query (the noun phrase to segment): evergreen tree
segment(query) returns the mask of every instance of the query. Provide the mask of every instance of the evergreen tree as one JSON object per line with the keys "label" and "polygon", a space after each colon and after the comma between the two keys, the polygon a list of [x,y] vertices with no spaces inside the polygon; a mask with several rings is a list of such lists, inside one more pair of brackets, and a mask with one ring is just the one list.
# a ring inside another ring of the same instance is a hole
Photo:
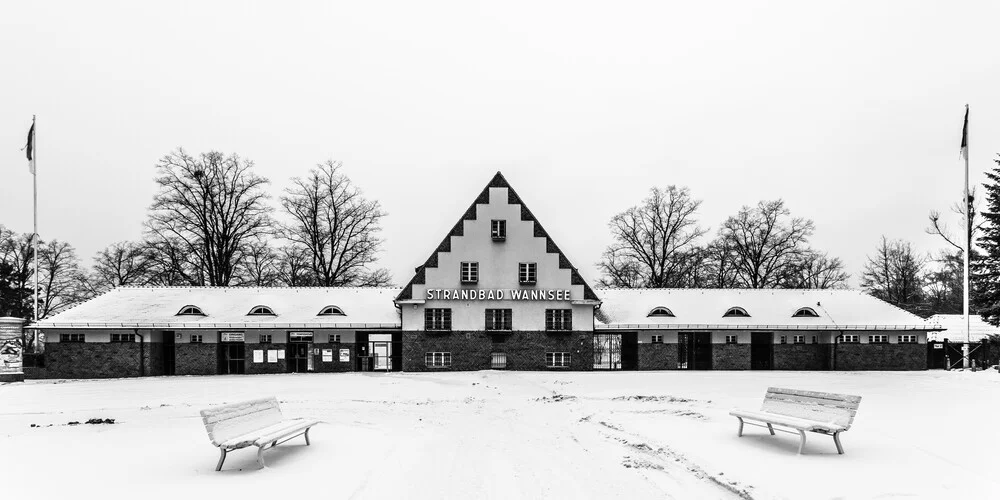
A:
{"label": "evergreen tree", "polygon": [[985,183],[987,207],[981,215],[986,221],[982,237],[977,241],[983,252],[972,265],[971,279],[972,283],[972,289],[977,292],[974,296],[974,307],[984,320],[995,326],[1000,325],[1000,159],[994,159],[997,166],[990,172],[985,173],[990,182]]}

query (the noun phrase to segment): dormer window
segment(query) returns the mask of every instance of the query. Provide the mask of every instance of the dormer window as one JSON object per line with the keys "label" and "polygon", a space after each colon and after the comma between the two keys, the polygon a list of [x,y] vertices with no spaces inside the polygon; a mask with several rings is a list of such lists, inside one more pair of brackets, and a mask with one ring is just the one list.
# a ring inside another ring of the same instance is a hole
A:
{"label": "dormer window", "polygon": [[179,316],[184,315],[199,316],[203,316],[205,315],[199,307],[192,305],[186,305],[176,314]]}
{"label": "dormer window", "polygon": [[793,318],[806,317],[819,317],[818,313],[811,308],[807,307],[802,307],[795,312],[792,316]]}
{"label": "dormer window", "polygon": [[275,314],[271,308],[263,305],[259,305],[251,309],[248,315],[253,316],[274,316]]}
{"label": "dormer window", "polygon": [[505,241],[506,235],[506,220],[491,220],[491,236],[493,241]]}
{"label": "dormer window", "polygon": [[659,306],[652,309],[647,315],[647,317],[676,317],[667,307]]}
{"label": "dormer window", "polygon": [[749,313],[741,307],[730,307],[725,313],[722,317],[750,317]]}
{"label": "dormer window", "polygon": [[318,316],[346,316],[346,313],[340,308],[336,306],[331,305],[324,308],[319,312]]}

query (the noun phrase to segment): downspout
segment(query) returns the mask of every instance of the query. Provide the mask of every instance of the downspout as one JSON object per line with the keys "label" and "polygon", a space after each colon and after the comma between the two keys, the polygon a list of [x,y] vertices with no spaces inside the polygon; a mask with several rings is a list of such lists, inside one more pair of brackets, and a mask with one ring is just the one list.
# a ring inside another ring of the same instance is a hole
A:
{"label": "downspout", "polygon": [[140,373],[140,377],[145,377],[145,372],[144,337],[140,334],[138,329],[134,329],[134,333],[140,340],[140,353],[139,357]]}

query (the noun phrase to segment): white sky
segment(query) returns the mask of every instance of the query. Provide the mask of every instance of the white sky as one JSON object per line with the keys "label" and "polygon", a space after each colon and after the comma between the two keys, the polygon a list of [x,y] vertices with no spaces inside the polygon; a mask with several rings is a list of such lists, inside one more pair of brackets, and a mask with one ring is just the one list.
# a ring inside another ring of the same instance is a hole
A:
{"label": "white sky", "polygon": [[813,245],[845,260],[856,284],[865,259],[882,235],[911,240],[921,251],[937,251],[941,243],[923,232],[930,209],[946,210],[962,197],[962,165],[958,153],[963,105],[971,104],[972,183],[980,184],[1000,148],[1000,59],[996,25],[1000,2],[841,1],[816,7],[814,2],[558,2],[449,2],[276,2],[264,8],[245,2],[53,2],[3,2],[0,11],[0,224],[21,232],[31,232],[31,178],[21,150],[32,114],[37,114],[41,236],[72,242],[88,266],[95,251],[114,241],[138,238],[153,191],[153,164],[178,145],[193,153],[214,149],[254,159],[258,173],[271,179],[275,199],[292,177],[327,159],[342,160],[350,177],[387,209],[383,262],[404,285],[495,172],[501,170],[571,260],[591,282],[598,278],[594,265],[610,238],[606,224],[612,215],[638,202],[652,185],[684,184],[703,202],[700,220],[714,232],[725,217],[761,199],[784,198],[794,214],[817,222]]}

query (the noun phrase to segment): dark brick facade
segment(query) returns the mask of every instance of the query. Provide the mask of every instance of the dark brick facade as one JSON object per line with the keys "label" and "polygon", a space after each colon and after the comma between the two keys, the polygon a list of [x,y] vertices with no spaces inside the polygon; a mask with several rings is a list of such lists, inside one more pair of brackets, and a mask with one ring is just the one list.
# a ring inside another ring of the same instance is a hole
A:
{"label": "dark brick facade", "polygon": [[832,344],[832,369],[837,370],[923,370],[927,369],[927,344]]}
{"label": "dark brick facade", "polygon": [[712,369],[719,370],[749,370],[751,367],[751,344],[712,344]]}
{"label": "dark brick facade", "polygon": [[[478,370],[491,368],[491,352],[506,352],[507,370],[593,370],[593,345],[592,332],[548,332],[526,331],[492,335],[485,332],[455,332],[430,334],[420,331],[404,331],[403,371]],[[426,352],[451,352],[452,366],[448,368],[428,368],[425,364]],[[547,368],[545,352],[571,352],[570,368]]]}
{"label": "dark brick facade", "polygon": [[[175,344],[175,375],[213,375],[218,373],[218,349],[217,344],[211,343],[198,344],[184,343]],[[252,351],[248,351],[247,355],[252,356]]]}
{"label": "dark brick facade", "polygon": [[[140,360],[140,343],[55,343],[47,344],[45,354],[45,378],[102,378],[137,377],[142,375]],[[149,352],[146,348],[145,357],[147,368],[146,375],[156,375],[148,370]]]}
{"label": "dark brick facade", "polygon": [[638,370],[670,370],[678,368],[678,345],[675,343],[662,343],[656,344],[646,343],[638,344]]}
{"label": "dark brick facade", "polygon": [[[355,344],[351,343],[320,343],[313,346],[321,350],[319,355],[315,355],[314,367],[316,372],[330,373],[335,372],[347,372],[354,371],[354,364],[356,357],[355,348]],[[322,349],[332,349],[333,353],[332,362],[322,362]],[[339,351],[347,348],[350,352],[350,361],[344,362],[339,361]]]}
{"label": "dark brick facade", "polygon": [[776,344],[773,350],[773,369],[778,370],[829,370],[829,361],[832,344]]}
{"label": "dark brick facade", "polygon": [[[269,344],[247,343],[245,348],[246,350],[246,368],[245,373],[252,374],[287,373],[287,363],[286,359],[279,359],[274,363],[267,362],[267,350],[277,350],[281,352],[286,352],[287,345],[282,343]],[[253,350],[264,350],[263,363],[258,363],[253,362]]]}

